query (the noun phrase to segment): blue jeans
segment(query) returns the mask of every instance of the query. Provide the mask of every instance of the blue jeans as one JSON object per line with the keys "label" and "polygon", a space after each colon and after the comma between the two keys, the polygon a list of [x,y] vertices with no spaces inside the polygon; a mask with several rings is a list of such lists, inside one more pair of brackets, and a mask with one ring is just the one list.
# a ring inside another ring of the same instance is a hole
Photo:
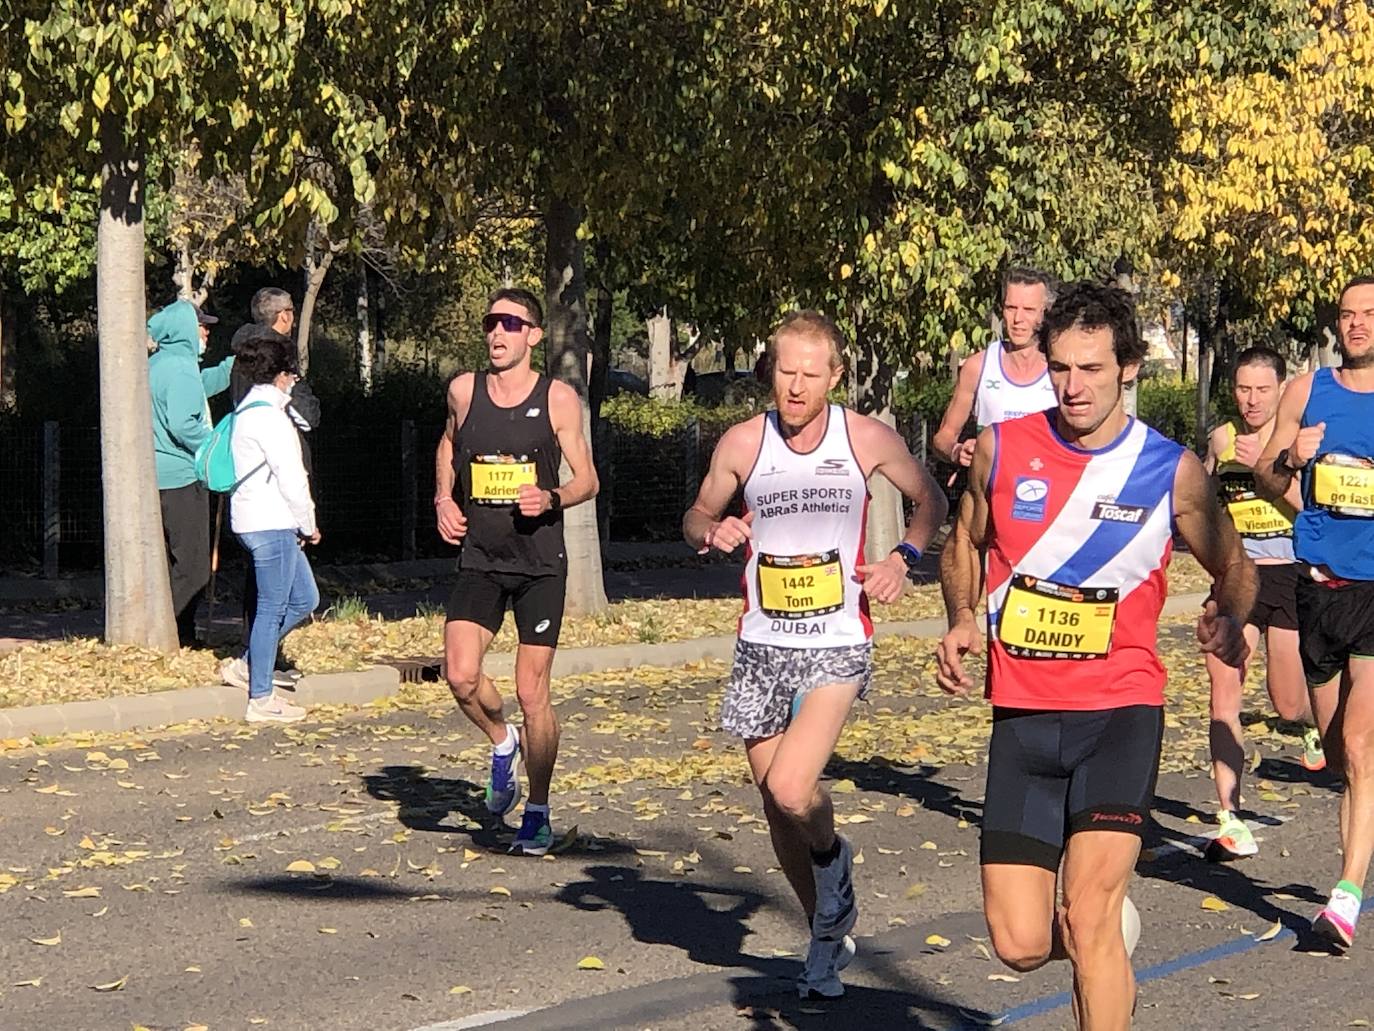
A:
{"label": "blue jeans", "polygon": [[247,657],[249,667],[250,699],[270,697],[273,690],[272,680],[275,661],[281,639],[312,613],[319,604],[320,596],[311,568],[294,530],[270,530],[241,533],[238,538],[252,556],[258,589],[257,604],[250,633]]}

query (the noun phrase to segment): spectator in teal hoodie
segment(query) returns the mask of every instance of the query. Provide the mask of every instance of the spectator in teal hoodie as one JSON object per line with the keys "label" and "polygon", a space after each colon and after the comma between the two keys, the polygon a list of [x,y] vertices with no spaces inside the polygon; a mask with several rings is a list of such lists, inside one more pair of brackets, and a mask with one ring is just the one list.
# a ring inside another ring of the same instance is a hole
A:
{"label": "spectator in teal hoodie", "polygon": [[210,316],[203,315],[190,301],[179,300],[157,312],[148,322],[148,334],[157,346],[149,361],[155,459],[164,535],[169,563],[172,597],[181,645],[195,646],[195,613],[210,576],[208,490],[195,478],[194,454],[213,429],[207,399],[228,388],[234,358],[202,371],[198,362],[208,342]]}

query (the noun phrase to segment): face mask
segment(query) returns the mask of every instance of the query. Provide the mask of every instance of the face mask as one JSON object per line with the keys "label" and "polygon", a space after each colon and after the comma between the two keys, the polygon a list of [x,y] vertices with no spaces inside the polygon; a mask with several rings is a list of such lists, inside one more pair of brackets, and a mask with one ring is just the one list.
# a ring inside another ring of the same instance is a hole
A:
{"label": "face mask", "polygon": [[204,340],[200,340],[198,346],[198,355],[203,356],[207,349],[208,343]]}

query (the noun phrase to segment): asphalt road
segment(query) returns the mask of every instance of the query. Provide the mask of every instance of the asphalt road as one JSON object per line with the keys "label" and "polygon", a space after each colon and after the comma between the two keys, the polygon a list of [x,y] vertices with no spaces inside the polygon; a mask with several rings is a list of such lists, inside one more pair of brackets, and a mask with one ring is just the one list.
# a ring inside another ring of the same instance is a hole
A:
{"label": "asphalt road", "polygon": [[[932,694],[919,651],[887,656],[874,694],[832,768],[838,811],[858,851],[861,949],[843,1003],[798,1003],[790,991],[805,933],[770,851],[738,749],[711,725],[721,670],[651,671],[564,680],[555,689],[566,734],[554,821],[568,848],[542,861],[504,855],[511,832],[491,825],[481,807],[484,751],[437,688],[417,688],[400,704],[322,711],[296,727],[260,729],[228,723],[0,751],[0,1026],[5,1031],[203,1027],[404,1031],[485,1025],[507,1030],[689,1029],[1071,1027],[1062,964],[1018,978],[989,956],[979,910],[976,827],[981,797],[981,702],[950,703]],[[1196,851],[1210,812],[1210,782],[1195,766],[1160,778],[1159,821],[1132,891],[1145,928],[1134,962],[1142,981],[1137,1027],[1335,1029],[1374,1019],[1374,981],[1363,940],[1347,958],[1316,949],[1303,930],[1337,874],[1336,795],[1297,767],[1295,739],[1269,734],[1252,784],[1263,846],[1259,858],[1229,868],[1206,865]],[[1255,939],[1277,922],[1282,930],[1266,943]]]}

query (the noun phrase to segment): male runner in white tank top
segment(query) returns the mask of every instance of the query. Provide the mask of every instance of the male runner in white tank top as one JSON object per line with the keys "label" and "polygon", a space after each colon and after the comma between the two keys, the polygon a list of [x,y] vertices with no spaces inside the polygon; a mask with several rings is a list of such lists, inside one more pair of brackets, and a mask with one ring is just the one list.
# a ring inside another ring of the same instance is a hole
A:
{"label": "male runner in white tank top", "polygon": [[930,446],[941,458],[959,466],[970,465],[976,442],[976,435],[959,442],[971,414],[978,429],[1056,406],[1045,358],[1037,345],[1037,333],[1045,312],[1055,299],[1056,283],[1049,274],[1025,267],[1013,267],[1004,274],[1002,288],[1003,337],[984,351],[971,356],[961,365],[956,387]]}
{"label": "male runner in white tank top", "polygon": [[[721,726],[744,739],[754,781],[759,787],[779,863],[803,906],[813,933],[798,994],[833,998],[844,994],[837,973],[854,954],[849,933],[857,918],[852,882],[852,849],[835,831],[831,799],[819,783],[854,701],[866,693],[871,677],[871,626],[868,601],[896,601],[948,508],[935,482],[889,426],[826,401],[843,374],[843,336],[830,319],[812,310],[789,314],[770,339],[768,353],[776,409],[732,427],[719,442],[696,502],[684,517],[684,537],[698,550],[746,548],[745,601],[732,673],[722,705]],[[914,504],[904,541],[881,561],[866,565],[863,552],[869,476],[879,471]],[[743,518],[721,516],[741,488],[746,502]]]}

